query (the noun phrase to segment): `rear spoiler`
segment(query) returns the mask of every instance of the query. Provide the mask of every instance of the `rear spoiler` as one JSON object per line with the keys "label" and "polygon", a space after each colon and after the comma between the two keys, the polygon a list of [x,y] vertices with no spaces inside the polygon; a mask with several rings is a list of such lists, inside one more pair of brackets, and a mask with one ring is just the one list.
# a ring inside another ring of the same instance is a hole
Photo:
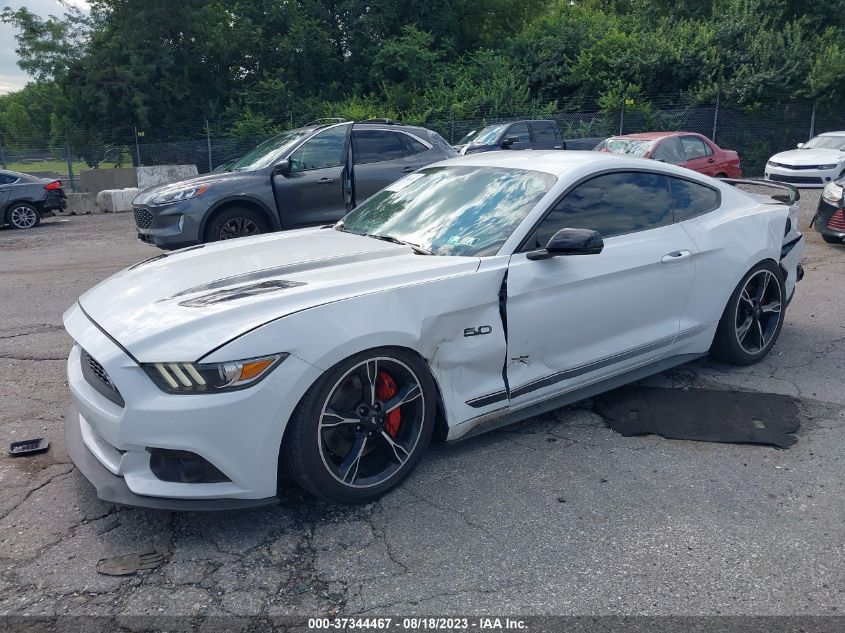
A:
{"label": "rear spoiler", "polygon": [[789,195],[773,195],[772,198],[780,202],[793,204],[800,200],[800,194],[797,188],[790,184],[778,181],[763,179],[743,179],[719,178],[720,181],[725,182],[734,186],[744,184],[744,185],[763,186],[786,190]]}

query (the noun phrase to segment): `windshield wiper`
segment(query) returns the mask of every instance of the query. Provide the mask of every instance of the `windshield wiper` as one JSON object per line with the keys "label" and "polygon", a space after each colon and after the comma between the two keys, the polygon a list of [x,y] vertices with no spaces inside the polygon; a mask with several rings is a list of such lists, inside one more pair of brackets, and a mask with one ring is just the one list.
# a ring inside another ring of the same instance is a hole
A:
{"label": "windshield wiper", "polygon": [[413,249],[415,253],[425,255],[432,255],[432,252],[420,246],[389,235],[369,234],[364,234],[365,236],[397,244],[409,246]]}
{"label": "windshield wiper", "polygon": [[415,253],[425,255],[433,255],[432,251],[426,249],[416,244],[411,243],[392,236],[387,235],[363,233],[358,233],[354,231],[350,231],[346,228],[344,223],[341,221],[332,226],[335,230],[377,239],[397,244],[409,246]]}

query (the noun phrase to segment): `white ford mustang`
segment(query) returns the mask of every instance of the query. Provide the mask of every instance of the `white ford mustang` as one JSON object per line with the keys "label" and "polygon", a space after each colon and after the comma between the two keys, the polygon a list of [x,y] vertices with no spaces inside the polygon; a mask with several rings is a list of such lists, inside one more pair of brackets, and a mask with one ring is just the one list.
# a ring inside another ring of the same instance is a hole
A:
{"label": "white ford mustang", "polygon": [[245,507],[271,502],[291,478],[309,491],[336,502],[364,502],[389,490],[415,467],[436,427],[451,441],[543,412],[710,353],[731,363],[748,364],[762,359],[776,342],[798,279],[803,242],[791,193],[790,202],[746,193],[733,186],[672,165],[609,154],[576,152],[484,153],[442,162],[405,177],[368,199],[337,225],[254,237],[190,248],[134,265],[89,290],[64,314],[66,328],[75,341],[67,367],[73,401],[65,420],[68,453],[106,501],[163,508]]}

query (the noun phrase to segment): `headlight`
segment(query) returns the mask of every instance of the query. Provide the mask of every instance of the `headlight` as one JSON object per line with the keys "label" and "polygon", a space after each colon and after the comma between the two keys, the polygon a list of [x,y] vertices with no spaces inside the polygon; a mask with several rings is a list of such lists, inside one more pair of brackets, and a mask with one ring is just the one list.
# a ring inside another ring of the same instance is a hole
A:
{"label": "headlight", "polygon": [[841,207],[845,204],[843,201],[843,196],[845,196],[845,188],[835,182],[829,182],[825,187],[822,193],[822,197],[824,201],[834,206]]}
{"label": "headlight", "polygon": [[163,192],[154,196],[149,202],[150,205],[163,205],[193,198],[198,196],[208,190],[208,185],[197,186]]}
{"label": "headlight", "polygon": [[835,164],[829,164],[825,165],[819,165],[818,168],[820,170],[831,170],[836,168],[838,166]]}
{"label": "headlight", "polygon": [[269,374],[271,370],[290,355],[284,353],[257,358],[220,363],[158,363],[142,364],[143,368],[157,386],[168,393],[180,394],[214,393],[242,389],[257,383]]}

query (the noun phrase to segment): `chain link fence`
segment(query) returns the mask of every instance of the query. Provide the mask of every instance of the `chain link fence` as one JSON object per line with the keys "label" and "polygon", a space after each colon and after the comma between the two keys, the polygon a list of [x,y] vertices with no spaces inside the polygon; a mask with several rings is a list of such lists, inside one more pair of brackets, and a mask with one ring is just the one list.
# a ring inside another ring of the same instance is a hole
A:
{"label": "chain link fence", "polygon": [[[762,176],[766,160],[775,153],[793,148],[818,133],[845,129],[845,105],[821,105],[809,100],[780,100],[770,105],[749,110],[727,105],[717,96],[711,103],[684,105],[682,95],[657,95],[622,99],[612,107],[582,102],[557,109],[542,107],[503,112],[493,107],[474,111],[470,117],[448,110],[410,121],[435,130],[451,143],[456,143],[467,133],[489,124],[525,118],[551,119],[557,122],[564,139],[600,137],[649,131],[685,130],[700,133],[712,138],[721,147],[739,152],[745,176]],[[168,164],[195,164],[201,174],[232,161],[276,132],[309,123],[289,115],[274,122],[260,133],[236,134],[235,127],[221,122],[193,121],[179,127],[146,127],[91,134],[71,129],[53,133],[51,137],[3,135],[0,139],[0,164],[5,168],[31,173],[58,176],[67,180],[70,189],[76,190],[76,179],[81,170]]]}

